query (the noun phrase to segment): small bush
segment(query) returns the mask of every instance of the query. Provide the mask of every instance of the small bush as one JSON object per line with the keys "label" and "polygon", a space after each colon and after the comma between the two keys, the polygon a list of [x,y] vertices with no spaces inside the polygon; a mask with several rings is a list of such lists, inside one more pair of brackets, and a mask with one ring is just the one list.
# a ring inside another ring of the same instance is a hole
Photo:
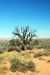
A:
{"label": "small bush", "polygon": [[43,56],[43,52],[40,51],[40,52],[35,53],[34,56],[36,58],[42,56]]}
{"label": "small bush", "polygon": [[0,54],[4,53],[5,51],[4,50],[0,50]]}
{"label": "small bush", "polygon": [[46,61],[49,62],[50,62],[50,60]]}
{"label": "small bush", "polygon": [[15,46],[15,40],[13,39],[12,38],[9,42],[10,46]]}
{"label": "small bush", "polygon": [[35,64],[34,63],[30,61],[31,62],[26,63],[22,63],[21,61],[20,70],[18,71],[27,72],[25,71],[30,71],[34,72],[35,70]]}
{"label": "small bush", "polygon": [[19,69],[20,63],[20,61],[18,59],[14,58],[11,60],[11,64],[10,69],[13,73],[14,72]]}
{"label": "small bush", "polygon": [[21,52],[21,48],[18,46],[17,45],[16,50],[17,52]]}
{"label": "small bush", "polygon": [[8,52],[15,50],[16,50],[15,46],[10,46],[8,50]]}
{"label": "small bush", "polygon": [[24,72],[25,72],[29,69],[27,69],[27,65],[26,64],[28,63],[23,63],[21,62],[19,67],[19,71]]}
{"label": "small bush", "polygon": [[19,51],[21,51],[20,47],[11,46],[10,48],[9,46],[8,52],[13,51],[21,52]]}
{"label": "small bush", "polygon": [[1,54],[0,57],[0,64],[1,62],[4,58]]}
{"label": "small bush", "polygon": [[45,51],[41,51],[34,54],[34,56],[35,58],[43,56],[49,56],[50,54],[50,50],[43,50]]}
{"label": "small bush", "polygon": [[39,49],[44,48],[40,45],[37,45],[36,48]]}
{"label": "small bush", "polygon": [[30,62],[27,63],[27,68],[29,71],[33,71],[34,73],[35,69],[35,64],[34,63],[30,61]]}
{"label": "small bush", "polygon": [[50,49],[47,49],[43,51],[43,53],[45,56],[49,56],[50,54]]}
{"label": "small bush", "polygon": [[43,53],[43,55],[48,56],[50,55],[50,53],[46,51]]}
{"label": "small bush", "polygon": [[27,45],[26,48],[28,50],[32,50],[33,48],[33,46],[31,45]]}
{"label": "small bush", "polygon": [[32,62],[31,61],[26,63],[27,62],[23,62],[18,59],[14,58],[11,60],[11,64],[10,69],[12,72],[16,72],[17,70],[22,72],[29,71],[27,70],[31,71],[35,71],[35,64]]}

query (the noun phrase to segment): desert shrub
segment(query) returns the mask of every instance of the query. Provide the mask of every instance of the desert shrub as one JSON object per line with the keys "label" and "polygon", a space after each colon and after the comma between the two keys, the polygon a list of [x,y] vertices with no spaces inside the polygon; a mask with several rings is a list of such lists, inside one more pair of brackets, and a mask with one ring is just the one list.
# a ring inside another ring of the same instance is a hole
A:
{"label": "desert shrub", "polygon": [[35,58],[43,56],[49,56],[50,54],[50,50],[43,50],[45,51],[41,51],[34,54],[34,56]]}
{"label": "desert shrub", "polygon": [[28,70],[27,67],[26,63],[22,63],[21,61],[19,68],[19,71],[24,72],[26,72]]}
{"label": "desert shrub", "polygon": [[10,69],[13,73],[14,72],[19,69],[20,63],[21,63],[18,59],[14,58],[11,60],[11,64]]}
{"label": "desert shrub", "polygon": [[0,52],[2,53],[8,50],[9,46],[9,41],[4,41],[6,40],[0,42]]}
{"label": "desert shrub", "polygon": [[12,39],[9,41],[10,45],[11,46],[15,46],[15,41],[16,40]]}
{"label": "desert shrub", "polygon": [[20,52],[21,50],[19,46],[14,47],[16,46],[10,46],[8,50],[8,52],[13,51],[15,51]]}
{"label": "desert shrub", "polygon": [[43,55],[47,56],[50,55],[50,50],[46,49],[43,51]]}
{"label": "desert shrub", "polygon": [[6,51],[4,50],[0,50],[0,54],[4,53]]}
{"label": "desert shrub", "polygon": [[40,52],[35,53],[34,56],[35,58],[43,56],[43,52],[40,51]]}
{"label": "desert shrub", "polygon": [[43,58],[39,57],[39,61],[40,60]]}
{"label": "desert shrub", "polygon": [[34,39],[32,42],[32,44],[33,48],[37,48],[38,44],[39,44],[39,40],[38,39]]}
{"label": "desert shrub", "polygon": [[46,56],[50,55],[49,52],[47,52],[47,51],[42,54]]}
{"label": "desert shrub", "polygon": [[15,46],[10,46],[8,50],[8,52],[15,50],[16,50]]}
{"label": "desert shrub", "polygon": [[12,72],[16,72],[18,70],[19,71],[23,71],[23,72],[27,70],[27,68],[25,64],[20,61],[21,60],[14,58],[16,59],[12,59],[11,61],[11,65],[10,69]]}
{"label": "desert shrub", "polygon": [[49,62],[50,62],[50,60],[46,61]]}
{"label": "desert shrub", "polygon": [[35,71],[35,64],[34,63],[30,61],[31,62],[23,62],[18,59],[14,58],[11,60],[11,64],[10,69],[12,72],[16,72],[17,70],[23,72],[25,72],[29,70],[30,71]]}
{"label": "desert shrub", "polygon": [[32,50],[25,50],[27,51],[23,51],[21,52],[22,56],[27,57],[31,57],[31,54],[34,54],[34,51]]}
{"label": "desert shrub", "polygon": [[15,45],[17,46],[21,46],[22,43],[20,39],[15,39]]}
{"label": "desert shrub", "polygon": [[39,49],[43,48],[43,43],[39,43],[39,44],[35,47]]}
{"label": "desert shrub", "polygon": [[21,48],[18,46],[17,45],[16,50],[17,52],[21,52]]}
{"label": "desert shrub", "polygon": [[0,64],[4,58],[3,55],[0,54]]}
{"label": "desert shrub", "polygon": [[34,63],[30,61],[31,62],[23,63],[21,61],[21,63],[19,71],[26,72],[26,71],[30,71],[34,72],[35,70],[35,64]]}
{"label": "desert shrub", "polygon": [[27,63],[27,68],[29,71],[33,71],[34,73],[35,69],[35,64],[34,63],[30,61],[30,62]]}
{"label": "desert shrub", "polygon": [[33,48],[33,46],[31,45],[27,45],[26,48],[28,50],[32,50]]}
{"label": "desert shrub", "polygon": [[50,49],[50,39],[36,39],[32,40],[33,44],[32,44],[34,48],[37,48],[40,49],[42,48],[47,49],[45,48],[49,49]]}
{"label": "desert shrub", "polygon": [[37,44],[38,49],[40,47],[45,49],[47,49],[45,48],[50,49],[50,40],[46,39],[42,39],[41,41],[40,39],[38,46]]}

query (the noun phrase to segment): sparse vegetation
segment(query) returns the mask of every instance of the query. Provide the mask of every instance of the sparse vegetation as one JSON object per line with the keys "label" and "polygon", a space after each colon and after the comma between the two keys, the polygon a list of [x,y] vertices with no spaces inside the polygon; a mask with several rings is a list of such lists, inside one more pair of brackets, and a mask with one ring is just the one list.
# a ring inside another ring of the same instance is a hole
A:
{"label": "sparse vegetation", "polygon": [[[2,73],[6,74],[7,71],[12,73],[16,72],[14,73],[19,72],[23,73],[32,72],[32,73],[35,72],[36,68],[36,64],[37,66],[36,61],[43,61],[44,59],[44,63],[46,59],[42,57],[45,56],[43,57],[48,56],[50,56],[50,40],[46,39],[47,40],[41,39],[34,39],[32,38],[36,37],[36,33],[34,32],[32,32],[34,33],[30,32],[29,27],[22,28],[21,33],[20,31],[18,27],[17,27],[14,32],[13,34],[15,35],[15,38],[7,41],[1,41],[0,44],[0,74],[4,74]],[[47,62],[50,62],[50,60],[47,59]],[[35,60],[35,63],[32,61]],[[8,67],[7,65],[8,62]],[[16,37],[17,36],[19,37]],[[35,59],[36,58],[38,59]]]}
{"label": "sparse vegetation", "polygon": [[2,53],[8,50],[8,49],[10,45],[9,46],[9,41],[5,40],[4,41],[0,41],[0,53]]}
{"label": "sparse vegetation", "polygon": [[18,59],[14,58],[11,60],[11,64],[10,69],[13,73],[14,72],[19,69],[20,63],[21,63]]}
{"label": "sparse vegetation", "polygon": [[43,56],[49,56],[50,54],[50,50],[42,50],[44,51],[40,51],[34,54],[34,56],[35,58]]}
{"label": "sparse vegetation", "polygon": [[30,61],[31,62],[23,62],[18,59],[14,58],[11,60],[11,67],[10,68],[12,72],[16,72],[17,70],[20,71],[24,72],[30,70],[28,71],[33,71],[34,73],[35,69],[35,64],[34,63]]}

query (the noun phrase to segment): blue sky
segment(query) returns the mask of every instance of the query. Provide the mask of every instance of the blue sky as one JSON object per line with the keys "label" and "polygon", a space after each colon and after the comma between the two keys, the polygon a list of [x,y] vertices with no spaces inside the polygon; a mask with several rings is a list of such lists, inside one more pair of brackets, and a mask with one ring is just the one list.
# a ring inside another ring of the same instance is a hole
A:
{"label": "blue sky", "polygon": [[31,29],[36,29],[37,33],[37,35],[41,38],[50,38],[50,0],[0,0],[0,38],[8,38],[12,37],[12,33],[14,30],[16,26],[17,26],[21,27],[26,25],[27,27],[27,25],[30,26]]}

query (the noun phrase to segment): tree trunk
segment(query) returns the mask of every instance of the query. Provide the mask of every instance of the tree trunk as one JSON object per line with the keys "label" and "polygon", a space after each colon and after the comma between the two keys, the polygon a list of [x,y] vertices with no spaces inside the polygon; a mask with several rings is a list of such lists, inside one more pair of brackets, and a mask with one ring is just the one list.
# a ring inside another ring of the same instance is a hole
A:
{"label": "tree trunk", "polygon": [[21,48],[23,50],[25,50],[25,46],[23,44]]}

